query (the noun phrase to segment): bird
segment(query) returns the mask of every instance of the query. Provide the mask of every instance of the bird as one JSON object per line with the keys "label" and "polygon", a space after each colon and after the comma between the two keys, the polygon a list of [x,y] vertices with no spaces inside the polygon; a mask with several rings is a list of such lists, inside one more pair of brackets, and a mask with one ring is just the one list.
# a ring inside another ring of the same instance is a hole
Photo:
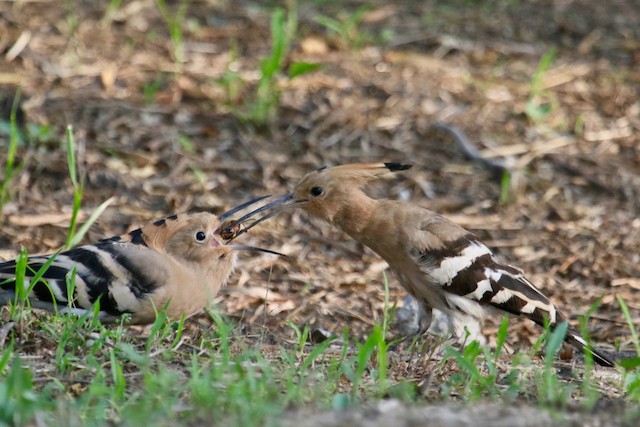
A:
{"label": "bird", "polygon": [[[482,320],[492,313],[506,313],[527,318],[541,326],[548,322],[552,328],[563,322],[567,322],[567,317],[524,275],[523,271],[502,261],[472,233],[441,215],[409,201],[380,200],[369,197],[363,190],[366,183],[412,168],[412,164],[383,162],[346,164],[332,167],[323,167],[309,173],[298,181],[292,192],[268,204],[271,212],[239,231],[237,235],[286,209],[300,208],[313,218],[337,227],[354,239],[371,249],[385,260],[402,286],[418,301],[423,315],[421,333],[431,324],[433,308],[445,313],[450,332],[460,342],[485,339],[481,331]],[[604,366],[614,366],[612,359],[601,351],[590,346],[575,329],[569,327],[564,340],[579,350],[591,353],[595,362]]]}
{"label": "bird", "polygon": [[[51,255],[29,256],[22,286],[28,294],[32,307],[81,315],[88,311],[92,314],[93,305],[99,301],[98,318],[104,322],[112,322],[126,314],[130,315],[130,322],[136,324],[153,323],[158,311],[165,308],[168,317],[174,319],[195,314],[203,309],[226,283],[237,262],[237,250],[258,251],[282,255],[276,251],[250,246],[221,243],[216,236],[232,214],[267,197],[263,195],[218,216],[208,212],[173,215],[147,224],[123,235],[108,238]],[[11,300],[16,301],[18,260],[0,262],[0,305],[5,305]],[[67,287],[68,279],[74,273],[74,289]],[[41,279],[37,279],[37,272],[49,263]]]}

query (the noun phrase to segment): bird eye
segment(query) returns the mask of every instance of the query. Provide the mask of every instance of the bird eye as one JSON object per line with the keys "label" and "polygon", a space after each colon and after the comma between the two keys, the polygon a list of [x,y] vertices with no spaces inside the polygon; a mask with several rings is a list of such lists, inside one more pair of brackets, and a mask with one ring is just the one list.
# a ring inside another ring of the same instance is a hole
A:
{"label": "bird eye", "polygon": [[195,238],[196,242],[203,242],[206,238],[206,233],[202,231],[199,231],[195,233]]}
{"label": "bird eye", "polygon": [[311,187],[310,194],[315,197],[319,196],[324,192],[323,188],[318,186]]}

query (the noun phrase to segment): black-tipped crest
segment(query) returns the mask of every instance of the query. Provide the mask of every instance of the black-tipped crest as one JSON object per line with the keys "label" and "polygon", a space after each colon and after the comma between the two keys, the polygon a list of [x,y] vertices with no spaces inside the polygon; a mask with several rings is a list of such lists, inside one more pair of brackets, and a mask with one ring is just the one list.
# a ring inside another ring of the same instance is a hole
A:
{"label": "black-tipped crest", "polygon": [[413,164],[408,164],[393,162],[388,162],[383,164],[391,171],[398,171],[407,170],[413,167]]}

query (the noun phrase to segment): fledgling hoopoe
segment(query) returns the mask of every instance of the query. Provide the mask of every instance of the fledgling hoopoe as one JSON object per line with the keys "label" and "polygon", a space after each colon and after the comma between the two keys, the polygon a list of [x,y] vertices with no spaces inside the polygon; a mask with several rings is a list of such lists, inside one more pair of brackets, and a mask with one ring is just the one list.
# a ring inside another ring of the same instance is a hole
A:
{"label": "fledgling hoopoe", "polygon": [[[223,221],[235,212],[265,198],[260,197],[237,207],[219,216],[206,212],[176,215],[153,222],[123,235],[102,240],[96,243],[82,246],[58,254],[43,276],[47,283],[39,281],[35,284],[29,297],[35,307],[64,312],[70,311],[81,314],[90,309],[95,302],[99,300],[101,321],[113,321],[118,316],[129,312],[132,323],[150,323],[155,319],[156,311],[166,307],[169,318],[178,318],[182,315],[190,316],[202,310],[212,299],[226,282],[235,267],[237,259],[236,250],[251,250],[279,254],[270,250],[243,245],[221,244],[216,237],[224,226]],[[16,260],[0,263],[0,304],[5,304],[16,295]],[[51,255],[29,257],[23,289],[29,290],[34,275],[47,261]],[[68,295],[66,278],[75,266],[76,271],[74,295]],[[262,212],[262,207],[253,212]]]}
{"label": "fledgling hoopoe", "polygon": [[[311,216],[337,227],[384,258],[404,288],[419,301],[426,315],[424,331],[431,324],[432,308],[441,310],[447,317],[450,329],[458,339],[463,340],[468,330],[470,339],[481,339],[480,323],[487,311],[499,311],[526,317],[543,326],[547,318],[552,326],[568,320],[518,269],[499,261],[487,247],[473,234],[438,214],[408,202],[372,199],[361,190],[366,183],[394,172],[408,169],[413,165],[396,163],[364,163],[321,168],[308,174],[298,182],[292,193],[272,202],[270,206],[280,204],[282,208],[273,210],[265,219],[288,207],[299,206]],[[573,329],[569,328],[565,341],[583,351],[587,350],[592,353],[596,362],[604,366],[613,366],[612,360],[598,350],[588,347],[584,339]],[[248,228],[262,221],[261,218]]]}

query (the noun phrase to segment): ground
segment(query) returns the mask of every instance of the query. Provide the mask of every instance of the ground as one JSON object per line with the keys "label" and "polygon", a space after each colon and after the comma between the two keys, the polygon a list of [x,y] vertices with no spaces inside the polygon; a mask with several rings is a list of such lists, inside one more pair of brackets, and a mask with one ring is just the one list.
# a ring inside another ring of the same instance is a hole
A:
{"label": "ground", "polygon": [[[10,184],[10,197],[1,212],[0,259],[14,258],[22,245],[32,253],[50,253],[64,244],[73,198],[63,141],[66,125],[73,125],[80,175],[84,178],[83,220],[109,196],[115,200],[89,231],[85,241],[118,234],[147,221],[179,212],[205,210],[219,212],[259,194],[285,194],[304,173],[323,165],[382,160],[414,163],[414,168],[369,190],[376,197],[408,199],[438,212],[474,232],[507,261],[520,267],[575,322],[599,300],[587,326],[593,340],[606,350],[631,351],[631,334],[616,297],[624,299],[637,326],[640,311],[640,9],[634,0],[599,2],[586,0],[454,1],[293,1],[286,4],[297,9],[297,26],[277,75],[266,84],[276,95],[257,90],[262,60],[270,55],[272,2],[191,1],[181,16],[185,2],[170,2],[165,11],[151,0],[134,0],[108,10],[104,2],[0,2],[0,39],[1,163],[5,165],[9,115],[14,98],[19,95],[18,124],[28,137],[18,148],[18,160],[23,163]],[[405,294],[379,257],[339,232],[295,212],[283,214],[255,228],[238,240],[287,253],[290,257],[246,256],[215,303],[226,313],[261,338],[261,345],[274,345],[295,338],[290,323],[339,334],[347,326],[353,335],[365,337],[384,315],[384,273],[389,281],[391,302],[401,304]],[[529,350],[540,330],[528,322],[511,321],[508,340],[513,352]],[[478,159],[470,157],[449,130],[458,128],[479,151]],[[424,379],[424,369],[402,365],[392,375]],[[321,67],[291,78],[286,72],[302,62]],[[495,336],[500,318],[486,326],[489,336]],[[267,100],[266,114],[257,110],[261,97]],[[495,163],[505,166],[511,175],[496,173]],[[187,322],[211,322],[204,315]]]}

